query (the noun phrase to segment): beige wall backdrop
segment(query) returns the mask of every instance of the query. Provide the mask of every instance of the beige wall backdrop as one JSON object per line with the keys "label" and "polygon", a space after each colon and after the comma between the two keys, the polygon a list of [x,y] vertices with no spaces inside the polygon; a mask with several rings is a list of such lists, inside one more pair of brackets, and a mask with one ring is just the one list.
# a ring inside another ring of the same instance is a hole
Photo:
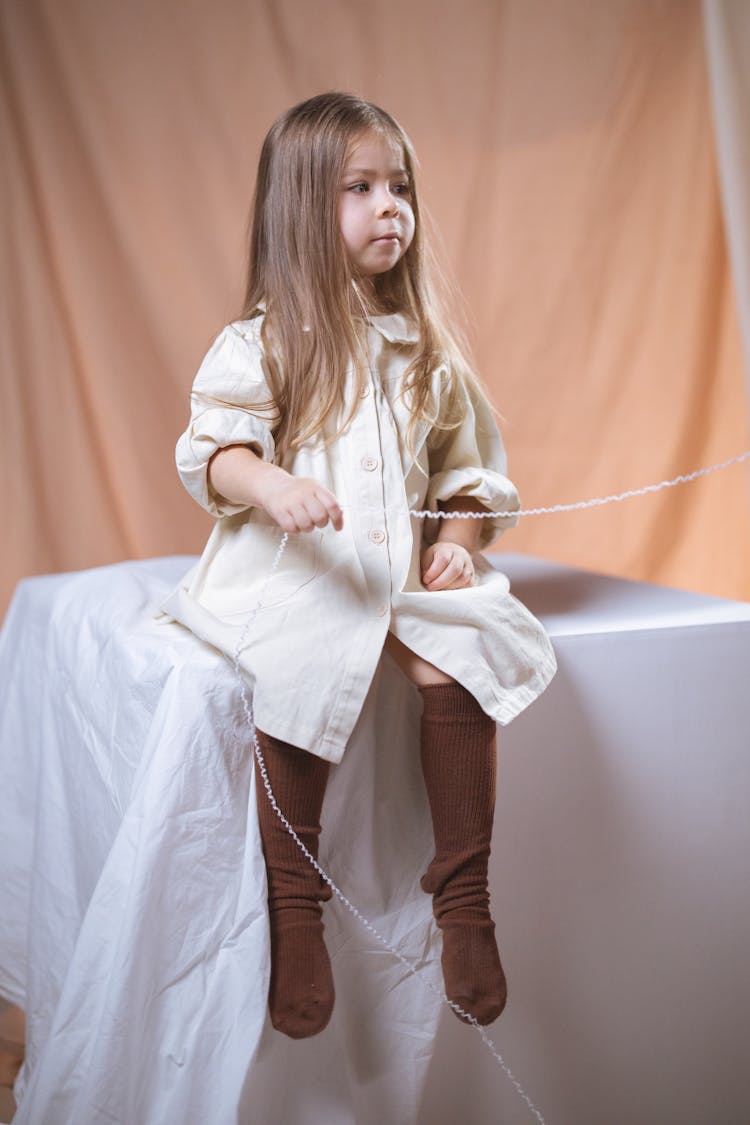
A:
{"label": "beige wall backdrop", "polygon": [[[480,373],[503,419],[512,472],[527,506],[549,505],[637,487],[729,457],[750,446],[745,385],[717,179],[701,15],[698,0],[438,0],[266,0],[0,0],[3,301],[0,331],[4,521],[2,598],[23,574],[87,567],[130,557],[200,551],[211,524],[182,492],[173,469],[173,445],[185,422],[190,381],[214,333],[237,312],[244,268],[246,218],[260,142],[270,123],[286,106],[323,89],[346,88],[387,106],[407,128],[421,157],[422,191],[442,236],[446,261],[462,291]],[[533,518],[503,538],[501,546],[630,577],[750,598],[750,514],[747,470],[737,466],[692,485],[591,512]]]}

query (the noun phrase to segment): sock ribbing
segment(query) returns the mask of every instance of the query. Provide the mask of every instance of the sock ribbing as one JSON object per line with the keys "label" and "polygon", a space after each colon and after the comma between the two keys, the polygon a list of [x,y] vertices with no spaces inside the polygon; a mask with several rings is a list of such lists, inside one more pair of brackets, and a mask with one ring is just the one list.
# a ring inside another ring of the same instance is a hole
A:
{"label": "sock ribbing", "polygon": [[[334,1003],[334,989],[329,957],[324,942],[320,902],[331,898],[331,890],[321,879],[279,819],[268,800],[256,760],[257,801],[259,822],[267,872],[271,954],[271,977],[269,993],[269,1011],[273,1027],[292,1038],[307,1038],[321,1031],[328,1024]],[[272,789],[279,807],[311,854],[317,859],[321,811],[330,766],[328,762],[256,730]]]}
{"label": "sock ribbing", "polygon": [[435,855],[422,880],[422,888],[433,895],[433,911],[443,937],[442,966],[447,996],[481,1024],[491,1023],[505,1007],[507,989],[494,935],[495,927],[490,915],[487,873],[494,812],[496,776],[495,723],[483,711],[472,695],[458,683],[432,685],[420,689],[423,700],[421,759],[435,835]]}

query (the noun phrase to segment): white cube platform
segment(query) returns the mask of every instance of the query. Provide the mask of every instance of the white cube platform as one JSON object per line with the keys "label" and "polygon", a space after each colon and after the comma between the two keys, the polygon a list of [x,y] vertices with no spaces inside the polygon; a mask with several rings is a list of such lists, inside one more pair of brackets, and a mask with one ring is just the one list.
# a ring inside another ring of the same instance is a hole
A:
{"label": "white cube platform", "polygon": [[[336,902],[325,908],[338,997],[332,1024],[317,1039],[295,1044],[271,1031],[264,1019],[268,962],[264,875],[254,820],[248,734],[231,668],[177,626],[152,623],[153,608],[190,563],[185,558],[153,560],[23,582],[8,614],[0,649],[2,764],[0,841],[5,883],[0,933],[0,990],[29,1013],[29,1054],[19,1087],[19,1123],[74,1125],[92,1121],[234,1125],[520,1125],[537,1120],[478,1037],[441,1006],[423,983],[439,984],[439,945],[418,880],[430,853],[429,820],[415,752],[419,703],[394,668],[385,661],[343,764],[334,772],[324,812],[324,860],[337,882],[418,969],[412,977]],[[750,1118],[747,1045],[750,1041],[750,815],[750,606],[597,576],[519,556],[495,556],[518,596],[547,624],[558,654],[559,674],[542,699],[499,735],[500,783],[491,873],[494,912],[510,989],[509,1007],[489,1034],[548,1125],[744,1125]]]}

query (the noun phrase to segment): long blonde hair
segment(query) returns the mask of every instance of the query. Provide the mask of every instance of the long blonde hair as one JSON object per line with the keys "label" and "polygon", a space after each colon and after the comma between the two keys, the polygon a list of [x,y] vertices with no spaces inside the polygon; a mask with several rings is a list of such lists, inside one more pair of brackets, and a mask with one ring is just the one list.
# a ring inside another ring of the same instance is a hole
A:
{"label": "long blonde hair", "polygon": [[415,155],[410,141],[395,119],[381,108],[347,93],[324,93],[292,107],[273,124],[262,146],[253,203],[248,276],[243,315],[247,319],[265,310],[262,332],[271,395],[279,420],[274,436],[279,456],[303,443],[333,416],[342,426],[347,365],[362,354],[361,324],[353,273],[339,229],[338,204],[341,177],[351,146],[364,132],[379,132],[402,149],[415,219],[415,235],[396,267],[373,278],[378,313],[402,312],[414,322],[419,332],[418,352],[404,376],[404,393],[408,394],[413,427],[419,418],[448,429],[460,422],[450,404],[459,400],[451,394],[448,411],[438,420],[431,392],[431,377],[437,365],[444,362],[452,376],[451,385],[474,378],[458,336],[443,324],[441,302],[436,293],[419,208],[414,175]]}

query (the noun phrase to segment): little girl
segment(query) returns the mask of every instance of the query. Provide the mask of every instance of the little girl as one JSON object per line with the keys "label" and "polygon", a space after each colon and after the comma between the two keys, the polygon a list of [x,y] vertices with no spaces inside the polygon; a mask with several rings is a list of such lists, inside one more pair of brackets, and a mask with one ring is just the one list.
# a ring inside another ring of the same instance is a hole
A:
{"label": "little girl", "polygon": [[[308,849],[316,856],[322,806],[330,765],[341,760],[384,650],[422,693],[421,759],[434,830],[435,855],[422,879],[442,935],[442,966],[447,997],[482,1025],[492,1022],[505,1007],[506,987],[489,910],[487,871],[495,798],[495,722],[507,723],[541,693],[556,669],[552,649],[539,623],[509,593],[509,583],[478,551],[514,522],[519,503],[493,418],[452,332],[439,316],[428,274],[410,142],[396,121],[382,109],[352,96],[335,93],[316,96],[289,110],[273,125],[262,147],[254,203],[248,284],[243,317],[220,332],[194,380],[190,426],[177,444],[177,468],[188,491],[218,520],[200,561],[164,606],[171,616],[239,663],[251,682],[257,735],[278,804]],[[331,894],[280,822],[258,784],[258,814],[268,877],[272,965],[269,1004],[273,1026],[293,1038],[312,1036],[327,1025],[335,999],[319,904]],[[495,513],[492,518],[435,520],[429,528],[408,512],[422,509]],[[283,531],[291,533],[279,567],[269,576]]]}

